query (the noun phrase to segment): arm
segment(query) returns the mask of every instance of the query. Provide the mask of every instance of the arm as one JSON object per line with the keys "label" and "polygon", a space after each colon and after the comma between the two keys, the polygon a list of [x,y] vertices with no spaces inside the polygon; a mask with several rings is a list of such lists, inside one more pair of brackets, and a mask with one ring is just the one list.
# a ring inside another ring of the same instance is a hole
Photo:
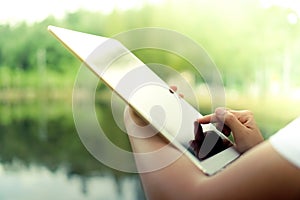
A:
{"label": "arm", "polygon": [[[171,164],[158,170],[140,174],[141,178],[148,199],[225,199],[229,198],[234,199],[275,199],[299,198],[300,194],[300,170],[295,167],[280,156],[272,147],[268,142],[263,142],[245,153],[239,159],[224,170],[213,176],[209,177],[205,175],[189,161],[187,157],[183,155],[177,160]],[[132,137],[130,139],[134,152],[138,153],[143,152],[152,152],[157,150],[162,147],[166,147],[169,154],[176,153],[177,150],[171,146],[166,146],[166,142],[157,135],[145,139]],[[143,126],[142,120],[135,117],[127,110],[125,114],[125,123],[127,128],[135,124],[139,124],[139,126]],[[156,162],[160,162],[161,157],[155,157],[143,161],[136,160],[138,167],[142,165],[152,165]],[[133,116],[135,122],[129,120]]]}

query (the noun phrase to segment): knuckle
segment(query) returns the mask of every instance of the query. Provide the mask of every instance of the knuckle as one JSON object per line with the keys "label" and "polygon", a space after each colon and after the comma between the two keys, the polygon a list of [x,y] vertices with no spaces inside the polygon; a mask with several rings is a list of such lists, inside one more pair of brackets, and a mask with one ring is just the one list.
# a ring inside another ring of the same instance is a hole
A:
{"label": "knuckle", "polygon": [[231,122],[235,120],[235,118],[234,114],[230,113],[232,112],[227,112],[227,114],[225,116],[225,120],[229,122]]}
{"label": "knuckle", "polygon": [[253,116],[253,112],[249,110],[245,110],[244,113],[245,114],[251,116]]}

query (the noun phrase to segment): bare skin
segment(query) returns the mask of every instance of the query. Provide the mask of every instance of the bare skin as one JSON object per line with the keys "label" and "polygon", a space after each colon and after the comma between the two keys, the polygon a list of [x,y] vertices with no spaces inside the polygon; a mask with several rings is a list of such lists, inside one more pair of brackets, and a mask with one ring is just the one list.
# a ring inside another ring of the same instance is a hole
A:
{"label": "bare skin", "polygon": [[[256,125],[252,114],[248,111],[235,111],[223,109],[217,109],[215,113],[204,117],[198,120],[199,123],[205,123],[214,122],[216,125],[224,123],[223,131],[226,132],[232,131],[236,144],[236,148],[244,154],[225,169],[213,176],[207,176],[200,171],[185,155],[180,156],[175,162],[160,169],[145,173],[140,173],[146,196],[150,199],[236,199],[300,199],[300,170],[278,154],[268,141],[264,141]],[[158,134],[147,138],[130,137],[131,144],[135,153],[148,152],[152,152],[164,147],[169,154],[178,152],[178,150],[171,146],[166,146],[166,142]],[[144,133],[133,133],[135,130],[129,127],[136,126],[143,126],[148,125],[143,120],[130,109],[125,110],[125,125],[130,135]],[[158,156],[145,160],[136,160],[138,167],[144,165],[152,165],[156,162],[160,162],[162,158]]]}
{"label": "bare skin", "polygon": [[221,131],[227,135],[229,135],[231,131],[233,135],[237,150],[242,153],[253,147],[263,141],[263,138],[260,131],[255,122],[252,112],[247,110],[237,111],[221,108],[217,108],[214,114],[208,115],[204,117],[197,120],[199,123],[203,124],[212,123],[216,123],[216,127],[222,127],[223,123],[224,125]]}

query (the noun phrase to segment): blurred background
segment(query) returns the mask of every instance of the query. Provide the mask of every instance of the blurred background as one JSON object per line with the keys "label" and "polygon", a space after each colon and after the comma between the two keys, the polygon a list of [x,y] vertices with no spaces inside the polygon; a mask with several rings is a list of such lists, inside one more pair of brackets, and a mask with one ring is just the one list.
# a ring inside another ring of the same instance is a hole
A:
{"label": "blurred background", "polygon": [[[138,175],[118,171],[103,165],[90,155],[80,141],[75,128],[72,113],[72,90],[76,75],[81,63],[55,40],[46,30],[49,24],[108,37],[130,29],[148,27],[160,27],[174,30],[191,38],[205,49],[220,71],[226,91],[226,106],[235,109],[247,109],[252,110],[266,139],[294,118],[299,115],[300,85],[300,36],[300,3],[292,0],[231,0],[223,1],[211,0],[207,1],[199,0],[176,1],[166,0],[130,0],[126,1],[84,0],[29,0],[25,1],[9,0],[0,6],[0,199],[145,199]],[[196,77],[188,68],[188,62],[175,56],[148,50],[134,53],[144,61],[161,63],[172,67],[182,74],[199,94],[200,108],[204,114],[211,112],[210,94],[205,93],[205,87],[201,77]],[[118,129],[112,117],[109,101],[110,94],[105,86],[100,84],[97,90],[96,107],[99,120],[108,131],[112,132],[111,139],[124,149],[130,149],[126,136]]]}

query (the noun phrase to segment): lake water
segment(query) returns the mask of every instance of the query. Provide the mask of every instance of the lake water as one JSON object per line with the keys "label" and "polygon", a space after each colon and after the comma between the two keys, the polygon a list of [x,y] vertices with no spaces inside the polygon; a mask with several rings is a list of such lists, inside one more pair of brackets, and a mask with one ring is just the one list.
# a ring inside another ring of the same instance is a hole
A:
{"label": "lake water", "polygon": [[[45,99],[42,101],[38,100],[34,101],[19,101],[14,103],[3,101],[0,104],[0,200],[20,199],[27,200],[41,199],[48,200],[59,199],[88,200],[97,199],[124,200],[145,199],[140,180],[137,174],[121,172],[110,168],[104,165],[93,157],[85,148],[81,142],[78,135],[74,124],[70,100],[62,101],[52,101]],[[128,141],[122,142],[128,145]],[[126,136],[121,139],[126,140]],[[113,126],[108,123],[107,126]]]}
{"label": "lake water", "polygon": [[[145,197],[138,174],[132,173],[127,173],[113,169],[101,163],[90,154],[84,146],[76,130],[72,110],[72,101],[68,94],[66,99],[52,100],[43,97],[22,100],[18,99],[8,100],[4,98],[0,98],[0,200],[7,200],[15,199],[30,200],[40,199],[49,200],[56,199],[91,200],[95,199],[126,200],[143,200]],[[106,135],[110,140],[119,147],[125,150],[130,150],[130,145],[127,136],[118,127],[113,117],[112,111],[109,103],[105,103],[110,94],[106,94],[104,98],[96,101],[95,106],[97,117],[104,131],[108,133],[114,133]],[[270,119],[263,116],[256,115],[261,123],[260,128],[264,131],[266,137],[275,130],[287,122],[288,118]],[[108,151],[106,155],[111,155],[111,159],[117,160],[122,165],[124,158]],[[289,114],[293,109],[286,108],[283,110],[289,110]],[[299,113],[299,109],[294,109],[295,113]],[[268,119],[269,123],[265,123],[265,119]],[[102,146],[101,141],[98,146]],[[123,121],[120,117],[119,121]]]}

